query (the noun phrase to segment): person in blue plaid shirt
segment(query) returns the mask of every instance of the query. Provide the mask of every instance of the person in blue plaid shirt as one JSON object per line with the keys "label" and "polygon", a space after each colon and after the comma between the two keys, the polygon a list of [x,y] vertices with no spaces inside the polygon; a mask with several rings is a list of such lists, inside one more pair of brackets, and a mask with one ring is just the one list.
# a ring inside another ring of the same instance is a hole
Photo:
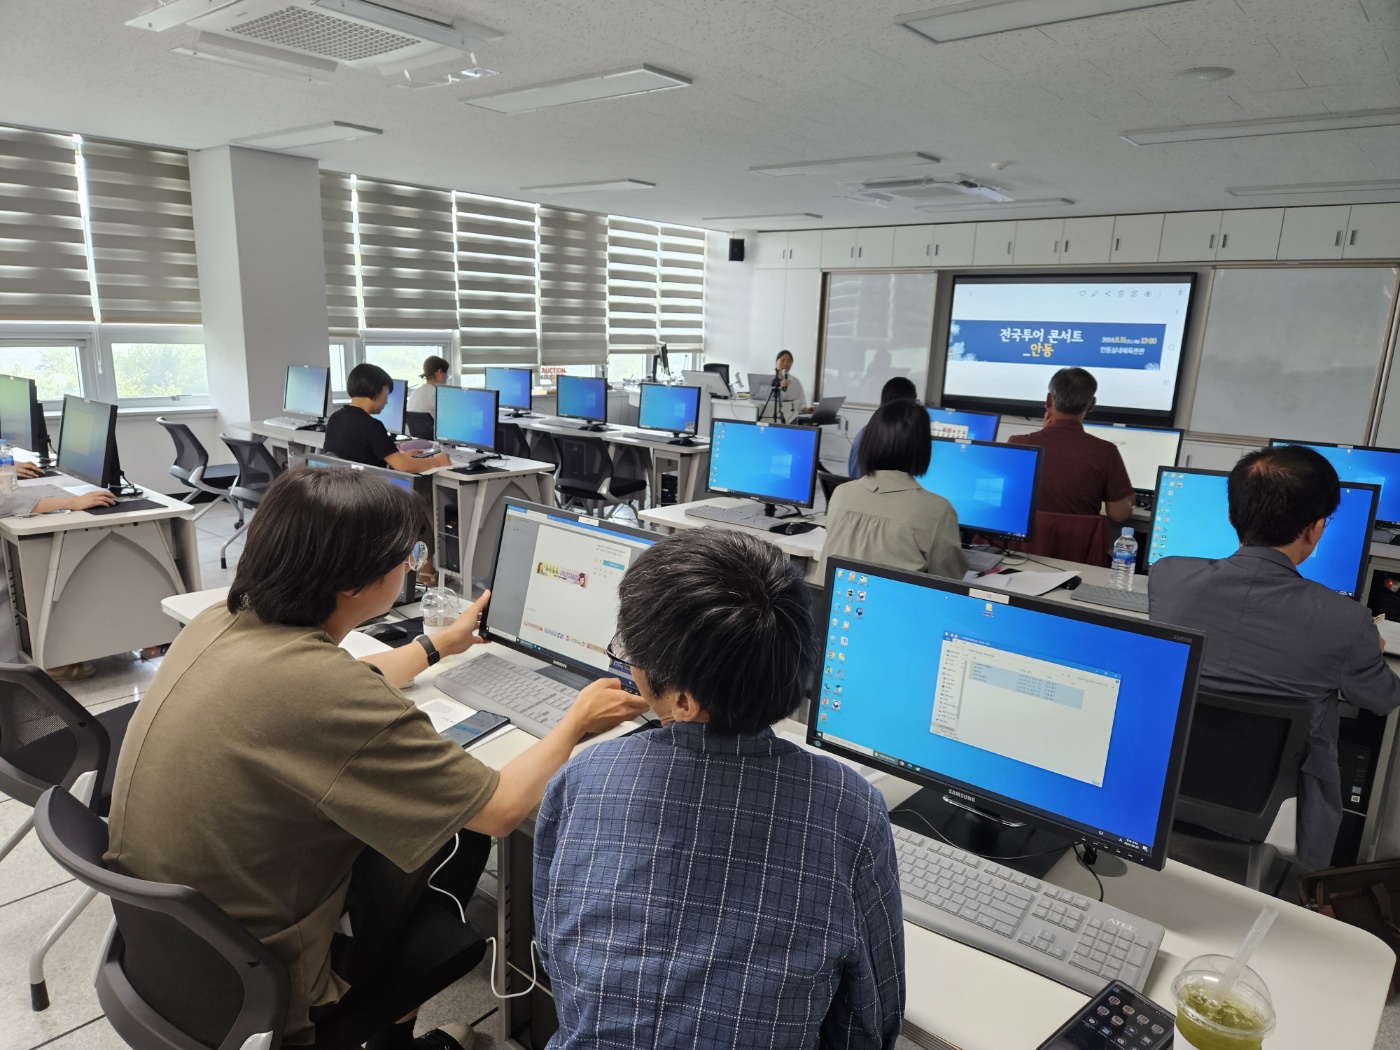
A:
{"label": "person in blue plaid shirt", "polygon": [[797,709],[820,656],[809,595],[800,574],[774,544],[735,531],[704,529],[676,534],[654,545],[634,562],[621,583],[618,634],[611,655],[628,665],[663,727],[595,745],[568,763],[549,783],[535,827],[534,886],[538,950],[552,985],[560,1026],[549,1048],[892,1048],[900,1029],[905,997],[901,899],[891,828],[881,795],[852,769],[775,736],[770,726]]}

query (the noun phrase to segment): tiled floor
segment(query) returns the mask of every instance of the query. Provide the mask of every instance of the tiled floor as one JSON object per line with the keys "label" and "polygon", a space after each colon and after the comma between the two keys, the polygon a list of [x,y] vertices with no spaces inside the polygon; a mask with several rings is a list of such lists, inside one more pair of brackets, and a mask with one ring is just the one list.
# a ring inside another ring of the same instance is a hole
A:
{"label": "tiled floor", "polygon": [[[31,834],[0,866],[0,1050],[120,1050],[124,1045],[104,1020],[92,986],[93,966],[111,911],[100,897],[48,955],[46,971],[52,1006],[39,1014],[30,1009],[26,973],[29,953],[81,891],[48,857]],[[70,691],[93,712],[139,699],[160,661],[141,661],[130,655],[100,660],[98,675],[87,682],[69,683]],[[419,1028],[455,1021],[476,1021],[494,1010],[495,1004],[483,965],[424,1007]],[[210,510],[198,523],[204,587],[231,584],[242,539],[230,546],[228,570],[219,566],[218,547],[233,529],[234,513],[224,505]],[[1242,880],[1245,864],[1243,848],[1177,838],[1171,851],[1174,858],[1233,879]],[[1375,1050],[1400,1050],[1400,1003],[1386,1008]],[[0,797],[0,841],[25,819],[29,811],[21,802]],[[489,933],[494,927],[494,906],[478,894],[469,911],[478,929]],[[483,1050],[494,1050],[500,1044],[482,1034],[475,1045]],[[901,1039],[900,1048],[913,1048],[913,1044]]]}

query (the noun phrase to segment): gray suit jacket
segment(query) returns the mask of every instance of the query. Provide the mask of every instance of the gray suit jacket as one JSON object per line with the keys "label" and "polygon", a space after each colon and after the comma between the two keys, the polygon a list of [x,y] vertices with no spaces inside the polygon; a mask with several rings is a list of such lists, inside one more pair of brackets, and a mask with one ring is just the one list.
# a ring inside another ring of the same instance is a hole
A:
{"label": "gray suit jacket", "polygon": [[1150,619],[1202,631],[1206,634],[1200,686],[1210,691],[1297,699],[1312,706],[1307,749],[1300,771],[1299,818],[1299,860],[1306,868],[1328,867],[1342,813],[1337,752],[1339,714],[1336,692],[1357,706],[1384,716],[1400,704],[1400,681],[1384,661],[1378,631],[1366,606],[1301,577],[1289,558],[1271,547],[1242,547],[1231,557],[1217,561],[1177,557],[1161,559],[1151,570],[1149,586]]}

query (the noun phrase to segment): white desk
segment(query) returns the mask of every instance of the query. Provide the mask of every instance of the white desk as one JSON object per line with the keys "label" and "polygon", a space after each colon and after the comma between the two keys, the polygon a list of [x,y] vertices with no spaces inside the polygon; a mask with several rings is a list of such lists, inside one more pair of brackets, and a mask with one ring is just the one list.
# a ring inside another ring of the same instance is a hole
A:
{"label": "white desk", "polygon": [[[472,474],[458,474],[451,468],[439,468],[430,472],[433,495],[434,527],[437,539],[436,565],[448,575],[461,581],[461,594],[470,595],[476,591],[476,582],[489,580],[499,538],[505,498],[515,498],[553,506],[553,463],[503,456],[492,471]],[[448,527],[449,517],[456,517],[455,530]]]}
{"label": "white desk", "polygon": [[751,504],[749,500],[731,497],[716,497],[689,504],[679,504],[645,510],[639,516],[640,520],[666,531],[696,529],[707,527],[727,528],[757,536],[769,541],[800,564],[808,581],[817,584],[822,582],[818,572],[819,558],[825,542],[824,514],[804,519],[820,526],[810,531],[794,535],[770,532],[703,519],[686,515],[687,506],[730,507]]}
{"label": "white desk", "polygon": [[161,601],[160,606],[163,613],[174,620],[182,627],[206,609],[225,602],[230,588],[227,586],[169,596]]}
{"label": "white desk", "polygon": [[325,441],[325,431],[299,430],[277,426],[273,426],[257,421],[229,423],[230,429],[244,431],[265,439],[269,446],[282,454],[281,459],[285,463],[293,456],[323,450]]}

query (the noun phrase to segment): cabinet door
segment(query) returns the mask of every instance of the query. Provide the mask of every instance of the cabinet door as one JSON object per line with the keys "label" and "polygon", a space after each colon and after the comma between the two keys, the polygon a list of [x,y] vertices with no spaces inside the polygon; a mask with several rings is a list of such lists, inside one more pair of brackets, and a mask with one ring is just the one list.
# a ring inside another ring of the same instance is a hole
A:
{"label": "cabinet door", "polygon": [[[783,327],[780,348],[790,351],[794,356],[794,370],[801,380],[810,400],[815,390],[815,376],[822,281],[823,276],[821,270],[790,270],[785,274]],[[776,348],[768,357],[770,361],[777,352]]]}
{"label": "cabinet door", "polygon": [[1158,260],[1164,220],[1163,213],[1115,216],[1110,261],[1116,263],[1154,262]]}
{"label": "cabinet door", "polygon": [[1017,223],[1013,221],[976,223],[975,245],[972,265],[981,266],[1011,265],[1014,261],[1014,250]]}
{"label": "cabinet door", "polygon": [[856,253],[859,230],[855,229],[821,230],[821,242],[820,265],[822,269],[847,269],[857,266]]}
{"label": "cabinet door", "polygon": [[888,268],[892,265],[894,232],[894,227],[871,227],[858,230],[856,266],[866,268]]}
{"label": "cabinet door", "polygon": [[1284,213],[1284,209],[1250,209],[1225,212],[1222,218],[1216,260],[1274,260],[1277,254]]}
{"label": "cabinet door", "polygon": [[754,239],[753,262],[756,269],[784,269],[788,266],[786,257],[788,236],[787,232],[758,232]]}
{"label": "cabinet door", "polygon": [[821,265],[821,257],[823,230],[804,230],[802,231],[789,231],[788,236],[787,269],[819,269]]}
{"label": "cabinet door", "polygon": [[749,330],[750,361],[764,365],[776,356],[782,345],[787,270],[755,270],[753,277]]}
{"label": "cabinet door", "polygon": [[1348,233],[1344,245],[1343,258],[1400,258],[1400,204],[1370,204],[1352,206]]}
{"label": "cabinet door", "polygon": [[901,226],[895,229],[891,262],[892,266],[901,268],[930,267],[934,266],[933,252],[935,225],[919,225],[917,226]]}
{"label": "cabinet door", "polygon": [[933,249],[933,261],[936,266],[965,266],[972,265],[974,256],[977,224],[973,223],[959,223],[936,225]]}
{"label": "cabinet door", "polygon": [[1344,248],[1351,205],[1300,207],[1285,209],[1277,258],[1281,260],[1306,259],[1310,260],[1341,259]]}
{"label": "cabinet door", "polygon": [[1158,262],[1210,260],[1216,259],[1222,212],[1204,212],[1169,213],[1164,218]]}
{"label": "cabinet door", "polygon": [[1115,221],[1112,216],[1084,218],[1069,218],[1064,220],[1063,237],[1060,248],[1060,263],[1078,265],[1109,263]]}
{"label": "cabinet door", "polygon": [[1050,265],[1058,262],[1064,223],[1062,219],[1020,220],[1016,225],[1013,260],[1016,265]]}

